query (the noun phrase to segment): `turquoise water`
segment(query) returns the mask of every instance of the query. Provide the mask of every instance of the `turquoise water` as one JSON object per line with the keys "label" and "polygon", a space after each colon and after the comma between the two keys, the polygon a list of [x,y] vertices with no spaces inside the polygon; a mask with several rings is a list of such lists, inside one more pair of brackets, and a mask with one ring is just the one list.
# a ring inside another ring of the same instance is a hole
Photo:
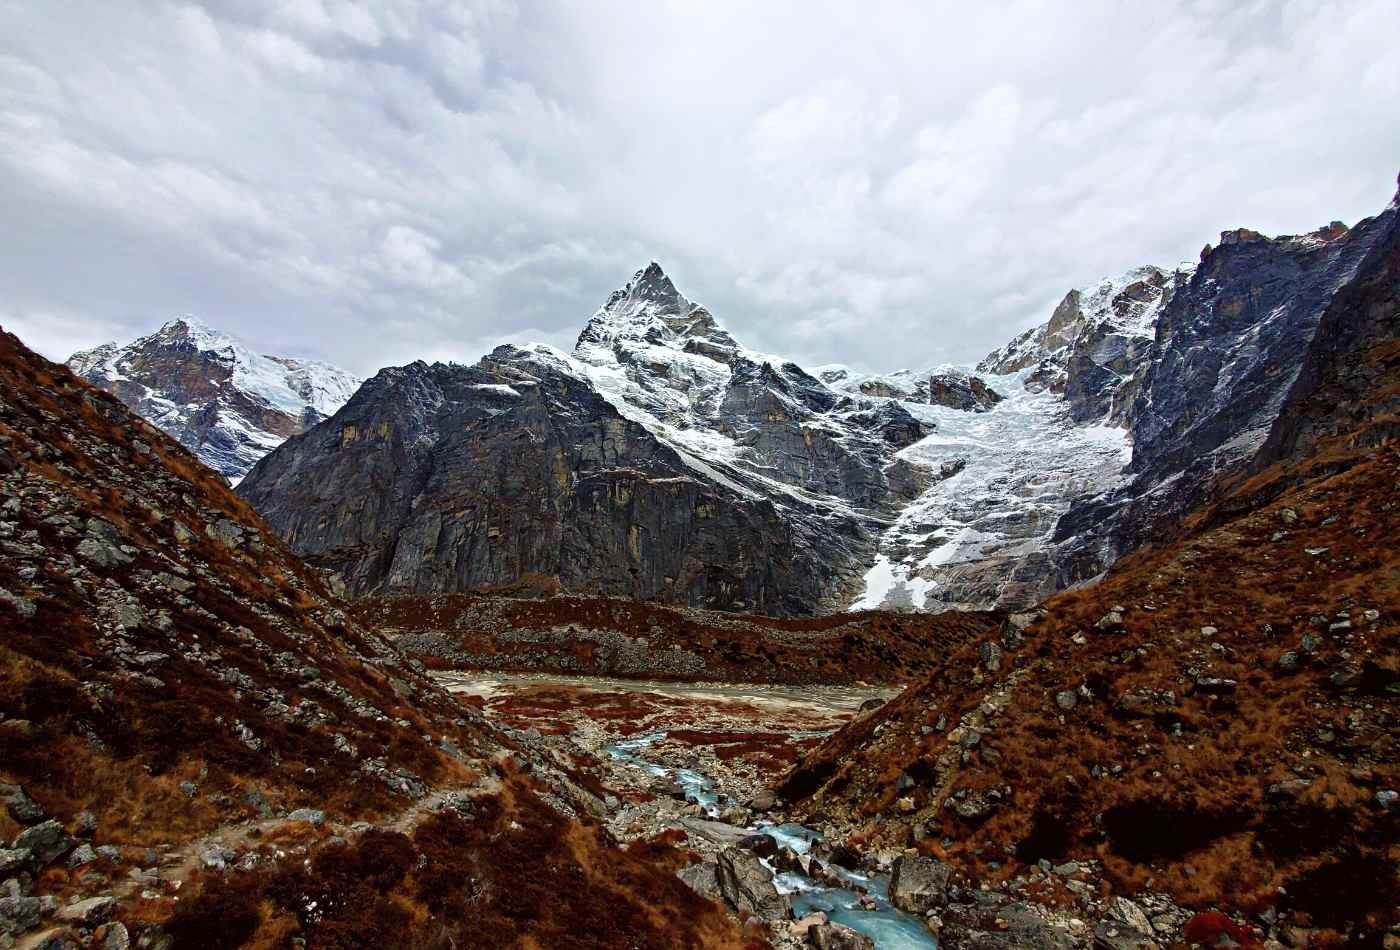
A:
{"label": "turquoise water", "polygon": [[[883,875],[866,875],[830,865],[828,869],[852,885],[850,889],[832,887],[795,872],[779,872],[774,881],[781,892],[790,895],[795,916],[799,918],[815,911],[825,912],[832,921],[843,924],[872,938],[878,950],[935,950],[937,942],[920,918],[894,908],[888,901],[888,877]],[[671,769],[646,760],[639,754],[666,735],[664,730],[635,736],[604,748],[615,759],[629,763],[659,778],[672,778],[712,817],[719,813],[715,783],[705,775],[689,769]],[[821,836],[818,832],[794,823],[777,824],[761,822],[748,830],[767,834],[799,854],[807,853]],[[860,907],[861,890],[874,900],[873,910]]]}

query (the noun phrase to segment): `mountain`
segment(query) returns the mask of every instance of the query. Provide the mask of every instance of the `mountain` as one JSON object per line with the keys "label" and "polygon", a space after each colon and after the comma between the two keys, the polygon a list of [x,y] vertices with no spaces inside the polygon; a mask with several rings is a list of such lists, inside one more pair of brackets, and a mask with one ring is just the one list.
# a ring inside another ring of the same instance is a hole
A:
{"label": "mountain", "polygon": [[1171,537],[1186,513],[1217,494],[1226,478],[1251,468],[1281,410],[1328,308],[1348,287],[1397,214],[1394,206],[1350,228],[1335,223],[1307,235],[1269,238],[1248,230],[1229,231],[1194,264],[1168,270],[1147,265],[1066,295],[1046,320],[971,368],[947,367],[873,375],[837,365],[814,369],[746,348],[703,307],[686,298],[656,262],[640,270],[590,318],[569,355],[543,345],[502,347],[472,367],[417,364],[384,370],[331,419],[270,454],[239,489],[301,555],[339,573],[355,595],[462,592],[520,583],[712,608],[789,615],[832,609],[1017,608],[1094,577],[1141,544]]}
{"label": "mountain", "polygon": [[796,365],[743,348],[652,263],[606,301],[587,323],[572,355],[541,345],[499,348],[474,366],[416,364],[381,371],[328,421],[289,442],[256,465],[238,489],[305,558],[338,572],[354,594],[464,591],[511,584],[533,577],[569,590],[779,614],[809,613],[823,605],[841,609],[853,600],[879,531],[927,482],[929,472],[897,455],[932,430],[898,402],[857,398],[832,389]]}
{"label": "mountain", "polygon": [[82,378],[118,396],[124,403],[180,441],[210,467],[232,479],[240,479],[255,462],[290,436],[302,432],[334,413],[358,387],[361,381],[342,370],[324,363],[256,354],[233,338],[186,316],[170,321],[154,333],[123,346],[111,343],[72,355],[67,365]]}
{"label": "mountain", "polygon": [[42,947],[436,946],[737,947],[750,945],[716,905],[697,897],[668,871],[615,846],[600,821],[602,787],[548,740],[498,728],[442,690],[375,632],[353,620],[316,572],[297,560],[220,477],[117,400],[0,332],[0,732],[0,944]]}
{"label": "mountain", "polygon": [[[1154,349],[1168,365],[1145,373],[1133,404],[1145,438],[1157,432],[1169,384],[1206,371],[1216,385],[1194,390],[1197,406],[1147,445],[1144,474],[1184,442],[1217,453],[1216,490],[1184,514],[1173,537],[1121,559],[1100,583],[1054,596],[1034,611],[1010,616],[1000,631],[946,655],[940,668],[892,702],[840,731],[790,773],[782,788],[802,818],[870,847],[915,848],[895,875],[942,884],[910,896],[941,923],[946,946],[1157,946],[1186,918],[1156,917],[1165,898],[1201,912],[1185,928],[1191,941],[1206,946],[1385,946],[1397,931],[1400,890],[1394,872],[1400,762],[1395,726],[1400,719],[1400,447],[1400,224],[1392,207],[1345,234],[1336,228],[1302,238],[1229,240],[1211,251],[1160,319]],[[1221,440],[1213,397],[1228,405],[1236,435]],[[1247,360],[1233,344],[1241,324],[1251,327]],[[1099,929],[1076,933],[1072,922],[1102,918]]]}

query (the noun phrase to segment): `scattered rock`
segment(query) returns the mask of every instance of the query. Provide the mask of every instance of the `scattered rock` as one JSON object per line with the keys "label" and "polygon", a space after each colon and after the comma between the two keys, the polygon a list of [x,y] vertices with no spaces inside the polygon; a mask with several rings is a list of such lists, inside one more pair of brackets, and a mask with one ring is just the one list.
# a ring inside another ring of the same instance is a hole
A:
{"label": "scattered rock", "polygon": [[325,823],[325,814],[322,810],[306,808],[301,808],[293,811],[287,815],[287,821],[297,821],[310,823],[314,828],[319,828]]}
{"label": "scattered rock", "polygon": [[1215,696],[1225,696],[1233,694],[1236,690],[1238,685],[1237,681],[1233,679],[1207,676],[1201,676],[1196,679],[1195,684],[1197,692]]}
{"label": "scattered rock", "polygon": [[1072,710],[1078,705],[1078,696],[1076,691],[1072,690],[1064,690],[1056,693],[1055,700],[1056,705],[1063,710],[1068,711]]}
{"label": "scattered rock", "polygon": [[1353,690],[1360,686],[1363,678],[1362,670],[1357,666],[1350,664],[1344,664],[1336,669],[1329,678],[1333,687],[1343,690]]}
{"label": "scattered rock", "polygon": [[1123,609],[1118,606],[1103,615],[1095,624],[1095,628],[1099,633],[1114,634],[1121,633],[1125,631]]}

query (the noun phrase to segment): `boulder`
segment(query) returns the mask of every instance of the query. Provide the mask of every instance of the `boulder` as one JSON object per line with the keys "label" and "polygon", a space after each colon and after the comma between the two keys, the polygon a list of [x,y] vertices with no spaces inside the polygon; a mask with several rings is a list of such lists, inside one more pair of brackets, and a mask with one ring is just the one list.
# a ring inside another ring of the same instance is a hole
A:
{"label": "boulder", "polygon": [[727,848],[719,854],[717,865],[717,877],[720,890],[726,903],[737,912],[748,912],[766,920],[779,920],[788,915],[788,902],[777,890],[773,880],[773,874],[753,853],[737,848]]}
{"label": "boulder", "polygon": [[102,950],[130,950],[131,944],[130,936],[125,925],[119,922],[112,922],[101,926],[94,932],[94,939],[98,948]]}
{"label": "boulder", "polygon": [[91,844],[84,842],[72,851],[69,855],[66,863],[69,868],[75,868],[96,862],[99,856]]}
{"label": "boulder", "polygon": [[33,853],[28,849],[8,849],[0,848],[0,878],[29,866],[33,859]]}
{"label": "boulder", "polygon": [[953,867],[930,857],[902,855],[894,861],[889,887],[890,902],[898,908],[907,912],[921,915],[941,907],[947,902],[949,885],[953,876]]}
{"label": "boulder", "polygon": [[752,812],[765,813],[776,807],[778,802],[776,793],[769,789],[761,789],[749,800],[748,807]]}
{"label": "boulder", "polygon": [[94,927],[108,921],[118,905],[117,898],[110,896],[98,896],[75,902],[59,909],[55,915],[56,919],[64,923],[86,927]]}
{"label": "boulder", "polygon": [[0,898],[0,933],[13,936],[25,933],[37,927],[42,917],[43,904],[38,897],[12,895]]}
{"label": "boulder", "polygon": [[22,825],[33,825],[43,821],[47,816],[43,808],[31,798],[21,786],[0,784],[0,800],[4,801],[8,814],[17,822]]}
{"label": "boulder", "polygon": [[817,924],[809,928],[808,935],[811,944],[820,950],[874,950],[876,945],[872,938],[842,924],[829,922]]}
{"label": "boulder", "polygon": [[745,836],[739,840],[738,847],[751,852],[762,858],[772,858],[777,854],[779,846],[775,838],[765,833],[759,833]]}
{"label": "boulder", "polygon": [[15,838],[12,846],[16,849],[29,849],[37,865],[44,866],[61,857],[72,849],[73,842],[61,824],[55,820],[49,820],[26,829]]}
{"label": "boulder", "polygon": [[739,841],[749,834],[745,829],[721,822],[693,817],[688,817],[680,819],[680,824],[687,832],[692,833],[721,847],[728,847],[737,845]]}
{"label": "boulder", "polygon": [[718,880],[716,864],[711,862],[702,862],[684,868],[677,872],[679,879],[698,894],[710,900],[718,902],[724,899]]}
{"label": "boulder", "polygon": [[26,941],[26,946],[31,950],[81,950],[83,944],[69,927],[57,927],[46,931]]}

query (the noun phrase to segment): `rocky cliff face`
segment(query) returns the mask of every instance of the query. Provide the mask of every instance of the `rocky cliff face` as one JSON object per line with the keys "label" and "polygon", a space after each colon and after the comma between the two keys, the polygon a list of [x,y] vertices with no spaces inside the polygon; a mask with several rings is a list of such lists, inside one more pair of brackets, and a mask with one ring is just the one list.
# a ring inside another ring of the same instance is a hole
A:
{"label": "rocky cliff face", "polygon": [[1065,398],[1076,423],[1107,419],[1122,424],[1124,399],[1132,393],[1124,384],[1146,365],[1161,311],[1176,289],[1192,274],[1189,266],[1170,272],[1148,265],[1104,281],[1090,291],[1070,290],[1044,325],[1023,334],[979,363],[978,371],[990,374],[1008,374],[1028,370],[1025,386],[1033,390],[1046,389]]}
{"label": "rocky cliff face", "polygon": [[1320,331],[1326,313],[1347,311],[1346,326],[1358,321],[1351,301],[1369,279],[1366,266],[1393,241],[1399,213],[1393,203],[1384,212],[1349,229],[1336,223],[1305,235],[1268,238],[1246,229],[1222,233],[1220,245],[1203,251],[1199,267],[1173,291],[1161,307],[1151,347],[1137,370],[1120,384],[1114,418],[1124,422],[1132,442],[1132,460],[1122,485],[1076,503],[1057,525],[1055,535],[1060,585],[1092,576],[1147,541],[1172,536],[1187,513],[1218,494],[1231,480],[1268,460],[1265,444],[1271,431],[1292,425],[1283,409],[1300,379],[1345,340],[1336,316],[1325,334]]}
{"label": "rocky cliff face", "polygon": [[243,476],[252,464],[291,435],[298,434],[326,418],[348,399],[360,381],[346,372],[324,363],[255,354],[231,337],[214,330],[187,316],[166,323],[159,331],[124,346],[112,343],[72,355],[67,365],[81,377],[111,393],[171,435],[213,469],[234,480]]}

